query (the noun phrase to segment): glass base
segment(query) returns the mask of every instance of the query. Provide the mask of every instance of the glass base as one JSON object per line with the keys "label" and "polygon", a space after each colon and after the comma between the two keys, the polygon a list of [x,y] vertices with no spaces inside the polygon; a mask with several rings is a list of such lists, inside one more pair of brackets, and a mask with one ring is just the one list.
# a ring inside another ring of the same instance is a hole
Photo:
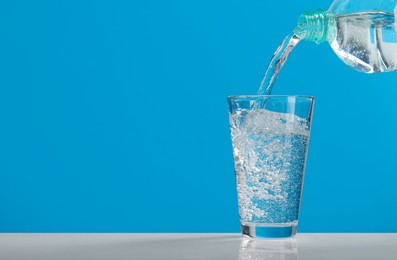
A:
{"label": "glass base", "polygon": [[268,238],[272,239],[283,238],[287,238],[294,237],[296,233],[297,226],[292,224],[291,225],[271,224],[241,224],[241,228],[242,232],[243,235],[252,238]]}

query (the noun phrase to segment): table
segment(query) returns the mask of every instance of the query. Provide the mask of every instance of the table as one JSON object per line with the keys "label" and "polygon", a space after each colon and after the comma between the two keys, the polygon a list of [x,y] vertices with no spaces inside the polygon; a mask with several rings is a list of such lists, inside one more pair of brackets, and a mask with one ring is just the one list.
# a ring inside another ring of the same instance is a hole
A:
{"label": "table", "polygon": [[375,260],[390,259],[397,260],[397,234],[353,234],[299,233],[294,239],[274,240],[250,240],[242,238],[239,234],[226,233],[216,234],[212,233],[192,234],[140,234],[136,233],[108,234],[93,233],[89,234],[35,234],[0,234],[0,260],[20,260],[25,259],[56,260],[69,259],[78,260],[82,259],[87,260],[91,259],[100,260],[104,259],[111,260],[125,259],[132,260],[204,260],[209,259],[224,260],[251,260],[255,259],[280,260],[329,260],[358,259],[363,260],[368,259]]}

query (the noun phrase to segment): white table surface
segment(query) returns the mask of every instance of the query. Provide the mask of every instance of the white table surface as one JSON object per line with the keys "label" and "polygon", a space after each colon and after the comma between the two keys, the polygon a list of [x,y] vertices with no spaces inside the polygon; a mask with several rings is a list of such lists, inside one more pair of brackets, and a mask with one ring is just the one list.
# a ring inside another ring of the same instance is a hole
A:
{"label": "white table surface", "polygon": [[221,260],[251,260],[255,259],[280,260],[332,260],[355,259],[363,260],[368,259],[375,260],[390,259],[397,260],[397,234],[310,234],[306,233],[297,235],[295,239],[281,240],[250,240],[244,239],[238,234],[120,234],[0,234],[0,260],[36,259],[45,260],[49,259],[54,260],[62,259],[85,260],[93,259],[98,260],[106,259],[113,260],[121,259],[136,260],[149,260],[162,259],[177,260],[181,259],[194,260],[214,259]]}

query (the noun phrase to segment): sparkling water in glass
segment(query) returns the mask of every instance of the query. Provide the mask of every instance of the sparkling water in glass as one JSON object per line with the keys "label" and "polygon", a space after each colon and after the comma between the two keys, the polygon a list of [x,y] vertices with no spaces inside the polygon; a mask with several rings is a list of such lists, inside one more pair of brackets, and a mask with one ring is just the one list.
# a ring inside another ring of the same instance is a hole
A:
{"label": "sparkling water in glass", "polygon": [[296,232],[307,152],[310,133],[311,121],[314,97],[298,96],[236,96],[228,98],[230,126],[232,139],[241,227],[243,235],[251,237],[259,237],[278,238],[294,236]]}

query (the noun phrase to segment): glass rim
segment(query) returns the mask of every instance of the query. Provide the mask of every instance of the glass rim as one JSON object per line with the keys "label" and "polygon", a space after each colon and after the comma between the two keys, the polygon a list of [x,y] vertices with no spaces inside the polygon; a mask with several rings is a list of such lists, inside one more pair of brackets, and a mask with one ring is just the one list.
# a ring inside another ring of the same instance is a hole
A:
{"label": "glass rim", "polygon": [[314,96],[304,95],[233,95],[227,97],[228,100],[243,99],[251,99],[270,98],[288,98],[292,97],[297,98],[304,98],[314,100],[315,98]]}

